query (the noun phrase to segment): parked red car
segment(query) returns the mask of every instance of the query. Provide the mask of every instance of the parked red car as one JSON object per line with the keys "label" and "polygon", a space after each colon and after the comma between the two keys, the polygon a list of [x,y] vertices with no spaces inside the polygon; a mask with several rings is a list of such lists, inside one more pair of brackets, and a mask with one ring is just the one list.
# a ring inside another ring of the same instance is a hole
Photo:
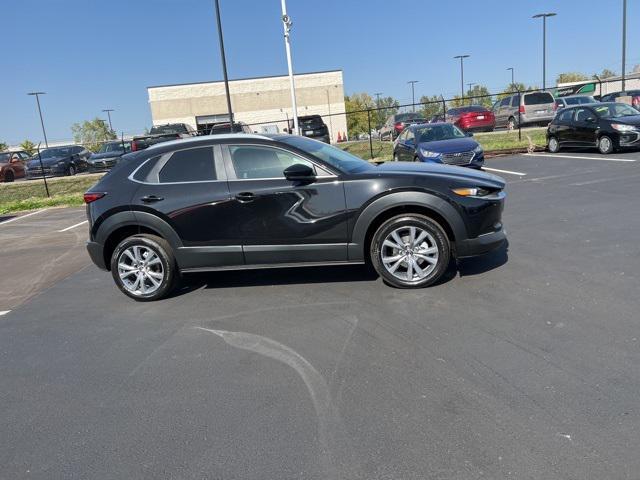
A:
{"label": "parked red car", "polygon": [[494,131],[496,123],[494,113],[482,106],[474,105],[450,109],[446,113],[446,121],[455,125],[463,131]]}
{"label": "parked red car", "polygon": [[0,182],[11,182],[16,179],[25,177],[25,161],[30,157],[25,151],[15,151],[13,152],[4,152],[0,153]]}

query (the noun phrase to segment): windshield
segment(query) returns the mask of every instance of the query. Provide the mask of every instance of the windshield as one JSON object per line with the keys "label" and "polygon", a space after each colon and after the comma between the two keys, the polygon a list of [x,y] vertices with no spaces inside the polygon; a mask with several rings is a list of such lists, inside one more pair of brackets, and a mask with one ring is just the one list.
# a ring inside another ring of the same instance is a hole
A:
{"label": "windshield", "polygon": [[376,168],[371,164],[364,160],[345,151],[322,142],[298,136],[287,136],[278,138],[278,140],[300,149],[310,154],[343,172],[348,173],[353,173]]}
{"label": "windshield", "polygon": [[[97,153],[123,152],[123,142],[111,142],[101,145],[101,146]],[[124,142],[124,151],[130,151],[130,142]]]}
{"label": "windshield", "polygon": [[181,124],[168,124],[170,125],[165,125],[153,126],[150,131],[150,134],[154,135],[155,134],[159,134],[182,133],[187,133],[185,126]]}
{"label": "windshield", "polygon": [[418,143],[423,143],[435,141],[449,140],[459,138],[463,138],[467,136],[457,127],[451,124],[444,124],[442,125],[437,125],[421,127],[414,130]]}
{"label": "windshield", "polygon": [[67,156],[71,155],[71,147],[62,147],[58,148],[53,148],[44,150],[40,154],[41,158],[51,158],[58,157]]}
{"label": "windshield", "polygon": [[640,112],[634,108],[625,104],[617,103],[613,104],[606,104],[600,105],[594,108],[600,118],[616,118],[632,116],[636,116],[640,115]]}

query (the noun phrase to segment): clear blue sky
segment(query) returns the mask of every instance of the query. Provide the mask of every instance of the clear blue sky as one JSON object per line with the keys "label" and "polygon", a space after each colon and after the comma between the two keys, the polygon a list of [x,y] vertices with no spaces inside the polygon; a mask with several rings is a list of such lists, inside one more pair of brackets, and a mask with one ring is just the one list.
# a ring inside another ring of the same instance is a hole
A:
{"label": "clear blue sky", "polygon": [[[473,55],[465,63],[465,81],[485,84],[494,92],[504,87],[510,80],[506,67],[516,67],[516,81],[541,85],[541,20],[531,20],[531,14],[552,10],[559,14],[548,22],[548,83],[553,83],[557,72],[578,71],[590,74],[605,68],[621,71],[621,0],[478,0],[397,2],[386,0],[288,0],[288,8],[294,22],[292,37],[295,72],[343,69],[346,93],[365,91],[392,95],[404,103],[411,99],[407,80],[419,80],[415,95],[432,94],[453,95],[459,91],[459,67],[451,57],[461,53]],[[115,130],[135,134],[151,124],[146,86],[222,79],[212,0],[4,0],[2,10],[3,35],[1,54],[4,73],[0,84],[0,140],[14,144],[27,138],[38,142],[42,137],[34,98],[25,95],[29,90],[46,90],[42,103],[49,140],[71,139],[70,124],[101,115],[102,108],[114,108],[113,121]],[[278,0],[220,0],[230,78],[287,73]],[[631,21],[640,17],[640,1],[630,0],[628,8],[628,70],[640,61],[640,31]]]}

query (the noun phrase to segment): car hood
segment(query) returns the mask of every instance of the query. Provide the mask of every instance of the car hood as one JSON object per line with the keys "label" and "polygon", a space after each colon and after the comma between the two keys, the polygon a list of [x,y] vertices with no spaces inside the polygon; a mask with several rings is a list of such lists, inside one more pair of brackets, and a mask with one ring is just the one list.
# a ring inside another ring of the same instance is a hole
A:
{"label": "car hood", "polygon": [[121,152],[107,152],[103,153],[95,153],[91,154],[89,160],[98,160],[108,158],[115,158],[120,157],[124,154]]}
{"label": "car hood", "polygon": [[474,139],[467,137],[461,138],[438,141],[424,142],[419,143],[418,146],[423,149],[439,153],[458,153],[472,150],[478,146],[478,144]]}
{"label": "car hood", "polygon": [[634,115],[634,116],[606,119],[608,120],[612,123],[618,123],[631,125],[636,126],[640,126],[640,115]]}
{"label": "car hood", "polygon": [[[42,158],[42,164],[46,167],[54,165],[60,161],[64,161],[68,159],[68,157],[61,156],[63,157]],[[37,157],[36,159],[32,160],[27,163],[27,168],[36,168],[40,166],[40,161]]]}
{"label": "car hood", "polygon": [[481,171],[473,169],[436,163],[414,162],[386,162],[380,165],[375,169],[380,173],[393,173],[413,175],[439,175],[453,177],[459,180],[465,180],[471,183],[480,183],[499,188],[504,188],[505,182],[501,177]]}

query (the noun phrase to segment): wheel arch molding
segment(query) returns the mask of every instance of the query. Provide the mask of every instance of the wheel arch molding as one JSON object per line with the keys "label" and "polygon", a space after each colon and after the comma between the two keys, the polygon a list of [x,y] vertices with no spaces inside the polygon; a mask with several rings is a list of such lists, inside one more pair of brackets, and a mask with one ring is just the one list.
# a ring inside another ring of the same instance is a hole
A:
{"label": "wheel arch molding", "polygon": [[368,244],[375,228],[387,218],[394,215],[396,211],[401,214],[404,210],[408,213],[424,213],[427,217],[431,211],[433,219],[439,223],[443,223],[442,228],[446,230],[453,247],[457,242],[467,238],[467,231],[463,219],[454,207],[446,201],[436,195],[424,192],[412,191],[403,191],[388,194],[375,200],[365,207],[356,220],[351,235],[351,240],[349,244],[349,260],[361,260],[366,259]]}

